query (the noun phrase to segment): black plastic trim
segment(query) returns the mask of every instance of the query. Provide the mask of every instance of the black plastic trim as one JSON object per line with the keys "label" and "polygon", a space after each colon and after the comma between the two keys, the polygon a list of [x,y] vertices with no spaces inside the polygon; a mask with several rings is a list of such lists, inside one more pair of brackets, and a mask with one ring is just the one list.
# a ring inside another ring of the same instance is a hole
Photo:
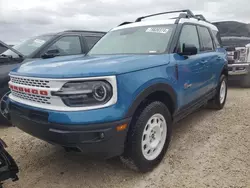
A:
{"label": "black plastic trim", "polygon": [[[72,148],[82,152],[86,154],[92,155],[103,158],[108,158],[121,155],[123,153],[129,125],[131,118],[128,118],[118,121],[103,123],[94,124],[74,125],[58,124],[46,121],[45,119],[34,118],[29,116],[25,113],[16,112],[12,106],[13,105],[18,106],[15,104],[11,104],[10,111],[12,120],[12,124],[27,133],[38,138],[53,144],[59,145],[66,148]],[[127,128],[122,131],[117,131],[116,127],[124,124],[128,124]]]}
{"label": "black plastic trim", "polygon": [[126,115],[126,117],[132,117],[139,106],[149,95],[155,92],[160,91],[166,92],[171,98],[174,103],[174,109],[178,108],[177,107],[177,96],[174,90],[170,85],[163,83],[160,83],[153,85],[147,88],[139,94],[130,107]]}
{"label": "black plastic trim", "polygon": [[204,105],[208,102],[208,100],[212,99],[215,95],[216,93],[216,89],[213,89],[207,93],[199,98],[186,105],[177,111],[176,112],[173,117],[175,123],[179,121],[195,111]]}
{"label": "black plastic trim", "polygon": [[228,69],[228,64],[225,64],[223,67],[223,68],[220,75],[223,75],[221,74],[225,71],[226,72],[226,76],[228,76],[229,68]]}

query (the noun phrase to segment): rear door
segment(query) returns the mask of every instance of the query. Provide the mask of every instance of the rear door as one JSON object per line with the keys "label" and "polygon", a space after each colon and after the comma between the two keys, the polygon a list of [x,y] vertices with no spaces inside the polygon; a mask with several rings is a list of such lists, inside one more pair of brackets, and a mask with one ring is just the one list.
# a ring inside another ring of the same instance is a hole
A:
{"label": "rear door", "polygon": [[218,52],[216,50],[215,45],[213,40],[211,31],[207,27],[201,26],[197,26],[198,28],[199,37],[201,42],[200,56],[201,60],[201,65],[204,70],[201,78],[203,83],[202,82],[203,88],[203,93],[206,93],[212,90],[215,86],[215,82],[217,74],[215,70],[216,64],[217,63],[221,60],[220,59],[218,56]]}
{"label": "rear door", "polygon": [[1,94],[3,90],[7,90],[5,89],[9,87],[8,86],[9,76],[8,75],[10,71],[16,68],[21,64],[19,63],[23,60],[17,57],[16,59],[11,59],[13,60],[6,58],[0,57],[0,97],[1,99]]}

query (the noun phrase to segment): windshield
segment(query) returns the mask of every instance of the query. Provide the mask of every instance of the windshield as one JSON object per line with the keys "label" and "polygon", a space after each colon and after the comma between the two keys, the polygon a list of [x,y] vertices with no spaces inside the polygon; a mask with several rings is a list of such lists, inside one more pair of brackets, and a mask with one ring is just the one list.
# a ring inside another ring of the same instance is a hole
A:
{"label": "windshield", "polygon": [[165,52],[169,42],[172,31],[173,31],[174,25],[157,25],[152,26],[134,27],[129,28],[114,30],[105,35],[92,49],[87,55],[114,54],[142,54],[161,53]]}
{"label": "windshield", "polygon": [[[34,37],[23,42],[19,44],[12,47],[13,48],[20,52],[22,54],[26,56],[28,56],[32,54],[33,52],[39,48],[46,42],[50,39],[51,39],[53,35],[42,35],[44,36],[40,36]],[[8,50],[3,53],[3,54],[8,56],[17,57],[19,56],[14,52],[10,50]]]}

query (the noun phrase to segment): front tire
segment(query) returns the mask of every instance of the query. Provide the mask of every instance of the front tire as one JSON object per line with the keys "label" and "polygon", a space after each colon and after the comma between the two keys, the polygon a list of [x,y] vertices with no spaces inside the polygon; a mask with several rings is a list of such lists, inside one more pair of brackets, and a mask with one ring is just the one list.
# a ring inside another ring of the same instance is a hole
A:
{"label": "front tire", "polygon": [[216,94],[214,98],[210,101],[209,100],[208,107],[218,110],[224,109],[223,108],[224,106],[227,98],[227,94],[228,84],[227,77],[225,75],[221,75],[220,80],[220,81],[216,90]]}
{"label": "front tire", "polygon": [[170,113],[166,105],[158,101],[153,102],[149,103],[143,108],[136,113],[132,121],[128,135],[128,139],[125,150],[124,154],[121,158],[126,165],[132,169],[142,172],[146,172],[150,171],[156,167],[162,160],[167,150],[169,143],[171,139],[172,125],[172,118]]}

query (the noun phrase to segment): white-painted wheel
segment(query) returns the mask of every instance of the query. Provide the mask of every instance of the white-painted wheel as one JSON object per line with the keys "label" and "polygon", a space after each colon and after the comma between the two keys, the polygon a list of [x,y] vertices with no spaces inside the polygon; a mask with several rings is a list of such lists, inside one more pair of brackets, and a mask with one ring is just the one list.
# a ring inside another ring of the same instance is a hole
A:
{"label": "white-painted wheel", "polygon": [[165,119],[163,115],[159,114],[155,114],[148,120],[143,132],[142,137],[141,147],[143,155],[146,159],[151,161],[152,160],[156,159],[160,154],[161,153],[165,143],[167,135],[167,124]]}
{"label": "white-painted wheel", "polygon": [[225,100],[226,96],[226,83],[224,79],[221,84],[220,91],[220,103],[223,104]]}

